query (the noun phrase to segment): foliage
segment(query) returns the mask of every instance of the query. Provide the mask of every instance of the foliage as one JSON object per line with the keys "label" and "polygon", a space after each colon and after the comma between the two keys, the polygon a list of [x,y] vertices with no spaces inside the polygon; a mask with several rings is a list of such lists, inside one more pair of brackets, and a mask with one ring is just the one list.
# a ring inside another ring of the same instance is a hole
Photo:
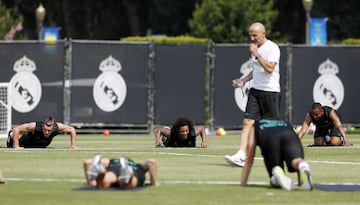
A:
{"label": "foliage", "polygon": [[[11,29],[15,29],[17,25],[21,25],[23,18],[21,14],[19,13],[17,8],[7,8],[3,5],[1,0],[0,1],[0,40],[4,40],[6,35]],[[19,26],[16,30],[17,31],[15,34],[14,39],[21,39],[24,37],[18,31],[20,30]]]}
{"label": "foliage", "polygon": [[121,41],[153,41],[158,44],[197,44],[208,43],[209,41],[209,39],[203,38],[197,38],[190,36],[184,35],[180,35],[182,36],[173,36],[175,37],[167,36],[140,36],[126,37],[121,39]]}
{"label": "foliage", "polygon": [[360,39],[358,39],[348,38],[350,39],[346,39],[341,42],[341,44],[346,45],[359,45],[360,43]]}
{"label": "foliage", "polygon": [[189,22],[191,34],[198,37],[209,38],[218,43],[243,43],[248,42],[248,26],[252,23],[256,21],[262,22],[267,29],[267,34],[271,35],[273,29],[272,26],[277,17],[278,13],[276,10],[273,10],[273,1],[261,0],[204,0],[202,4],[197,4],[194,12],[193,13],[193,17]]}

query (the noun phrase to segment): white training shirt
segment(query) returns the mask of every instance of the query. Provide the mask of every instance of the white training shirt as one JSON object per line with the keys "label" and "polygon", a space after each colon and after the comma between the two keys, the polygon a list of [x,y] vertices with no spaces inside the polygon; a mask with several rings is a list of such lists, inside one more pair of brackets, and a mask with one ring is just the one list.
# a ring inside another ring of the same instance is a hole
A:
{"label": "white training shirt", "polygon": [[253,77],[252,88],[259,90],[265,91],[276,92],[280,92],[280,70],[279,66],[280,54],[280,50],[278,46],[273,42],[271,40],[267,40],[259,49],[258,47],[258,51],[262,58],[269,62],[275,62],[276,64],[275,68],[272,73],[268,73],[258,62],[253,55],[252,58],[251,56],[253,67]]}

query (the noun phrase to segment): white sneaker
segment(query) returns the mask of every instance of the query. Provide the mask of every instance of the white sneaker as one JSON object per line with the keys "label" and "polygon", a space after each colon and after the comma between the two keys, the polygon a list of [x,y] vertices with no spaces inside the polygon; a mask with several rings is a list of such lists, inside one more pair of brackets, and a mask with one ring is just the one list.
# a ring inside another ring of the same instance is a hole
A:
{"label": "white sneaker", "polygon": [[124,157],[121,157],[119,158],[120,162],[120,173],[119,177],[118,177],[121,182],[125,184],[128,184],[130,181],[132,174],[132,169],[128,164],[128,159]]}
{"label": "white sneaker", "polygon": [[245,165],[245,158],[239,157],[238,157],[235,155],[229,156],[231,155],[226,155],[224,158],[227,163],[233,166],[235,166],[244,167]]}
{"label": "white sneaker", "polygon": [[101,163],[102,156],[100,154],[96,154],[93,158],[92,164],[88,167],[87,171],[87,175],[89,180],[95,180],[99,174],[104,172],[105,170],[105,169]]}
{"label": "white sneaker", "polygon": [[300,172],[301,188],[303,190],[312,190],[313,188],[311,175],[309,170],[303,169],[305,170],[301,170]]}
{"label": "white sneaker", "polygon": [[[280,185],[282,189],[289,190],[293,190],[295,187],[294,183],[293,183],[291,178],[286,176],[283,169],[279,166],[276,166],[272,169],[272,173],[274,178]],[[275,182],[274,184],[276,184]]]}
{"label": "white sneaker", "polygon": [[270,185],[275,188],[281,188],[281,186],[277,179],[276,179],[274,175],[272,177],[271,175],[270,181]]}

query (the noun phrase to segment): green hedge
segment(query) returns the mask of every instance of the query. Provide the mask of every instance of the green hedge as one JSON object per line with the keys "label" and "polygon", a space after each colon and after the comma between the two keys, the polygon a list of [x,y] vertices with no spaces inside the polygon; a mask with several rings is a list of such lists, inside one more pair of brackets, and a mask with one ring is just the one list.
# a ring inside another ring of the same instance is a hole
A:
{"label": "green hedge", "polygon": [[348,45],[352,45],[356,44],[356,45],[360,44],[360,39],[355,39],[349,38],[351,39],[346,39],[341,42],[341,44]]}
{"label": "green hedge", "polygon": [[210,39],[202,38],[197,38],[189,36],[184,35],[180,36],[172,36],[174,37],[168,36],[139,36],[125,37],[120,40],[128,42],[131,41],[131,42],[138,41],[146,42],[147,41],[153,41],[158,44],[201,44],[210,42]]}

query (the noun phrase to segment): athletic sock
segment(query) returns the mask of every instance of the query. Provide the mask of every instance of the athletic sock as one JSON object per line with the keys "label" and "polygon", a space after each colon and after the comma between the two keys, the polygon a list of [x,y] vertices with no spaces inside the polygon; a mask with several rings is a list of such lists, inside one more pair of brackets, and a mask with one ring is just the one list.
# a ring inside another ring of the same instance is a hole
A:
{"label": "athletic sock", "polygon": [[234,156],[238,157],[236,158],[245,159],[246,157],[246,153],[242,150],[238,150],[236,154]]}
{"label": "athletic sock", "polygon": [[299,163],[298,168],[299,171],[303,170],[307,170],[310,171],[310,167],[308,163],[304,161],[303,161]]}

